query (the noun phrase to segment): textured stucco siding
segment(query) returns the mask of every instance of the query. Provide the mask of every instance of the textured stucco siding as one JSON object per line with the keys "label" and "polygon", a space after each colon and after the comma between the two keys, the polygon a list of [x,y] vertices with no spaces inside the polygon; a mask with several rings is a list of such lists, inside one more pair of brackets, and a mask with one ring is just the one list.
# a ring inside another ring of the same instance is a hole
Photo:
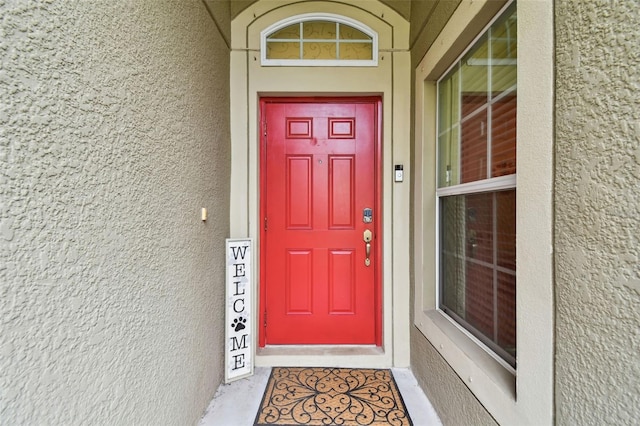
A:
{"label": "textured stucco siding", "polygon": [[411,336],[411,369],[421,387],[436,410],[443,424],[454,426],[489,426],[496,425],[495,421],[469,390],[464,383],[431,344],[416,327],[412,327]]}
{"label": "textured stucco siding", "polygon": [[[223,376],[224,239],[229,233],[229,52],[200,0],[78,0],[56,1],[0,0],[0,424],[124,424],[186,425],[197,422]],[[200,207],[209,207],[209,222],[200,222]]]}
{"label": "textured stucco siding", "polygon": [[556,2],[557,105],[556,150],[556,329],[556,420],[561,425],[590,424],[636,424],[640,418],[640,77],[640,5],[637,0],[587,1],[562,0]]}

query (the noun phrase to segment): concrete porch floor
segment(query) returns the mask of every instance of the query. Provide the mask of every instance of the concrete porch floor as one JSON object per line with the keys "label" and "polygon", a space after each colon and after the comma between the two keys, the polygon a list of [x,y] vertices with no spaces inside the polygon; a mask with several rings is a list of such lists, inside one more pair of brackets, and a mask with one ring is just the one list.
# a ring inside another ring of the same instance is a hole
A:
{"label": "concrete porch floor", "polygon": [[[271,369],[266,367],[256,368],[254,376],[227,384],[221,384],[200,422],[200,426],[249,426],[253,425],[270,373]],[[409,369],[391,368],[392,372],[410,416],[415,426],[431,426],[442,425],[433,407],[417,383],[415,378]]]}

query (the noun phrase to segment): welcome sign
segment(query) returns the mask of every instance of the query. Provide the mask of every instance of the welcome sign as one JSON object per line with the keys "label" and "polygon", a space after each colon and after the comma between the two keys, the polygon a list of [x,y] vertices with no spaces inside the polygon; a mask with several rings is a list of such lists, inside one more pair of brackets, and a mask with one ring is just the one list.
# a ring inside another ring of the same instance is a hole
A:
{"label": "welcome sign", "polygon": [[253,374],[253,332],[251,278],[252,272],[252,239],[226,239],[226,291],[225,356],[225,382],[227,383]]}

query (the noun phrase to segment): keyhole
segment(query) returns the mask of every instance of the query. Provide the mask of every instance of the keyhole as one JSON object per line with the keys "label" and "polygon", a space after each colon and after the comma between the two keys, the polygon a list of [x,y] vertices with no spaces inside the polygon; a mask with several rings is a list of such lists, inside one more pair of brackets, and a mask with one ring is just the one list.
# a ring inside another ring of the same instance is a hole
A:
{"label": "keyhole", "polygon": [[319,164],[322,164],[322,160],[318,160]]}

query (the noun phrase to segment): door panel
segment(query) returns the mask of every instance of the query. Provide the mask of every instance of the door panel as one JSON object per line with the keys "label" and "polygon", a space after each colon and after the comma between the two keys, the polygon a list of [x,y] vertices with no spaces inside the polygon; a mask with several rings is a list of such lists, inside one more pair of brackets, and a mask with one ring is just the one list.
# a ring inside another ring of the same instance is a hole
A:
{"label": "door panel", "polygon": [[287,302],[285,312],[287,314],[309,314],[313,311],[312,307],[313,303],[312,297],[313,293],[313,275],[312,271],[313,259],[313,252],[310,250],[287,250],[286,268],[285,295]]}
{"label": "door panel", "polygon": [[330,314],[355,314],[355,309],[356,284],[355,281],[355,250],[333,250],[330,252],[329,267],[329,310]]}
{"label": "door panel", "polygon": [[286,195],[287,229],[311,229],[311,213],[313,196],[312,179],[312,158],[308,156],[295,156],[287,158],[287,190]]}
{"label": "door panel", "polygon": [[329,229],[353,229],[355,218],[354,205],[355,199],[354,195],[355,183],[355,160],[354,156],[329,156],[330,179],[329,186]]}
{"label": "door panel", "polygon": [[[267,130],[263,140],[263,160],[262,209],[266,226],[262,234],[262,281],[263,325],[260,344],[374,344],[380,341],[379,275],[378,232],[381,218],[377,203],[378,180],[377,171],[379,100],[322,102],[270,101],[262,100],[262,126]],[[369,266],[365,265],[366,252],[362,234],[368,229],[373,233]],[[365,224],[362,217],[364,208],[372,208],[374,221]]]}

